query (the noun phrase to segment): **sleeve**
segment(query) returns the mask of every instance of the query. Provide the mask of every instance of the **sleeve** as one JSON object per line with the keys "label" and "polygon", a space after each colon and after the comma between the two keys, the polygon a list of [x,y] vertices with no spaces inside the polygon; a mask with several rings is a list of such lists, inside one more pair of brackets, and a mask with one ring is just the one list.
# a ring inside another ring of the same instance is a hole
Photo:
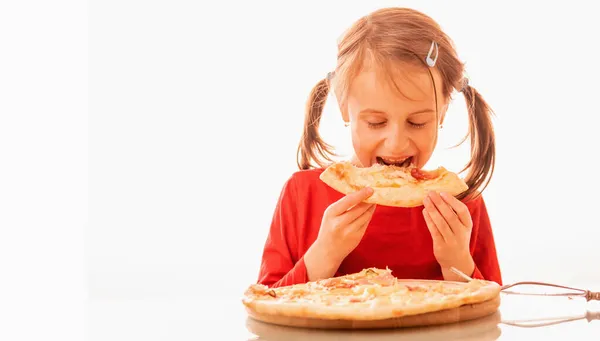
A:
{"label": "sleeve", "polygon": [[490,221],[486,207],[481,195],[476,201],[474,207],[471,213],[473,222],[473,232],[471,238],[471,245],[470,250],[475,264],[475,268],[471,277],[477,279],[481,279],[493,281],[502,286],[502,279],[495,243]]}
{"label": "sleeve", "polygon": [[284,185],[277,203],[263,251],[259,274],[258,283],[273,287],[284,286],[308,282],[308,277],[303,257],[294,262],[293,254],[297,254],[296,245],[293,241],[297,240],[297,224],[296,213],[298,208],[295,203],[296,193],[295,184],[292,177]]}

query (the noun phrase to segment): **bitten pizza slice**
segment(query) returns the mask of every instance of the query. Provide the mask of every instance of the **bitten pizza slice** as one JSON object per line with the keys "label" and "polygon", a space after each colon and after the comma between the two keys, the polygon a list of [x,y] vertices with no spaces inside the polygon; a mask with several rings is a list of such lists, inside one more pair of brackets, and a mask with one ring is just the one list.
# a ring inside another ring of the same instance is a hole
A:
{"label": "bitten pizza slice", "polygon": [[357,191],[365,187],[371,187],[375,193],[364,202],[387,206],[404,207],[416,207],[422,205],[424,199],[430,191],[445,192],[455,196],[467,190],[468,186],[459,176],[443,167],[428,171],[411,166],[407,167],[401,167],[390,165],[375,164],[369,167],[357,167],[349,162],[339,162],[328,166],[320,176],[321,180],[334,189],[344,194],[349,194]]}

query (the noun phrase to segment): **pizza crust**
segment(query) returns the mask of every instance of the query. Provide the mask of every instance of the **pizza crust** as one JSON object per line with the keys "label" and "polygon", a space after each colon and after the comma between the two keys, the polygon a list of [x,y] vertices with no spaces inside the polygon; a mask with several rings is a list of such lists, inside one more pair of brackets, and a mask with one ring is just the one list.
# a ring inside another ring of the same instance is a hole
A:
{"label": "pizza crust", "polygon": [[364,168],[357,167],[348,162],[337,162],[326,168],[319,177],[322,181],[340,193],[349,194],[368,186],[372,188],[375,192],[364,202],[378,205],[400,207],[414,207],[421,206],[425,197],[430,191],[443,192],[455,196],[467,190],[468,186],[458,175],[442,167],[426,173],[434,174],[435,178],[423,180],[415,179],[411,174],[411,168],[403,168],[391,166],[375,165]]}
{"label": "pizza crust", "polygon": [[[326,319],[310,318],[304,318],[258,313],[249,308],[245,308],[249,317],[254,320],[270,324],[280,325],[294,327],[320,329],[380,329],[414,327],[440,325],[468,321],[486,317],[496,314],[497,319],[499,320],[498,309],[501,303],[501,298],[498,296],[490,300],[471,304],[466,304],[456,308],[430,312],[422,314],[375,320]],[[255,328],[261,327],[249,322],[249,325]],[[497,323],[496,319],[492,319],[494,327]],[[262,334],[257,331],[256,334]]]}

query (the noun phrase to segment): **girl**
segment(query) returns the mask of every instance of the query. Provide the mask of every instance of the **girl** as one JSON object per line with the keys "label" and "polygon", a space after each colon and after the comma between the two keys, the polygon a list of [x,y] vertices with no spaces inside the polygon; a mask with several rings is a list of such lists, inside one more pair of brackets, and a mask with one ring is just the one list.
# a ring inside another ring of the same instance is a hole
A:
{"label": "girl", "polygon": [[[358,20],[345,35],[339,44],[336,69],[314,87],[307,102],[304,132],[298,150],[298,163],[300,170],[292,175],[285,184],[279,198],[264,249],[258,282],[273,287],[289,285],[357,272],[369,267],[390,268],[397,278],[463,280],[449,269],[454,267],[473,277],[502,283],[490,222],[481,193],[492,175],[495,157],[494,138],[489,107],[478,92],[462,77],[464,65],[458,58],[450,39],[430,17],[411,9],[391,8],[376,11]],[[322,182],[318,177],[332,157],[331,148],[320,137],[318,128],[325,100],[330,90],[334,91],[344,121],[351,131],[354,154],[352,161],[356,166],[367,167],[375,163],[423,166],[428,162],[436,145],[438,130],[441,126],[454,88],[464,94],[468,106],[471,142],[471,159],[467,166],[469,172],[465,180],[470,189],[457,198],[441,193],[430,193],[423,206],[415,208],[378,207],[362,202],[373,193],[369,188],[344,196]]]}

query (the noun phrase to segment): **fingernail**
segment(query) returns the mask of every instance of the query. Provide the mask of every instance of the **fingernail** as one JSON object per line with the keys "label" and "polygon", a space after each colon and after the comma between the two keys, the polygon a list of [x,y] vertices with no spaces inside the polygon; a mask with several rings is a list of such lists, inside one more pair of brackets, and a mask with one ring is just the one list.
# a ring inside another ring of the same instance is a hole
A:
{"label": "fingernail", "polygon": [[368,194],[372,194],[374,191],[372,188],[368,187],[365,188],[365,189]]}
{"label": "fingernail", "polygon": [[440,196],[442,196],[444,198],[448,198],[448,194],[445,192],[440,192]]}

